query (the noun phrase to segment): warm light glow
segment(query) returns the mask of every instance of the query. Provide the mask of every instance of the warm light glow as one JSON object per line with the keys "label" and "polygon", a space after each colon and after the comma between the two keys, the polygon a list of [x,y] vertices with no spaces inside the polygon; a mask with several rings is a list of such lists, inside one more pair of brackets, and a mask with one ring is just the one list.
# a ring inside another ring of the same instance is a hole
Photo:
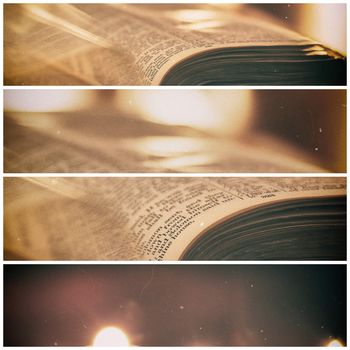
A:
{"label": "warm light glow", "polygon": [[210,20],[216,17],[217,17],[217,13],[213,11],[209,10],[199,9],[182,9],[184,10],[179,10],[168,12],[167,15],[170,16],[179,21],[186,22],[190,22],[203,21]]}
{"label": "warm light glow", "polygon": [[300,32],[314,39],[319,41],[323,44],[332,48],[346,55],[346,4],[331,4],[303,4],[300,19],[299,28]]}
{"label": "warm light glow", "polygon": [[[65,31],[95,45],[101,46],[107,48],[113,48],[112,44],[101,35],[97,35],[92,32],[93,26],[93,22],[84,12],[69,4],[50,4],[49,6],[42,4],[22,4],[23,8],[27,11],[29,15],[34,17],[36,20],[57,28],[61,31]],[[88,30],[84,29],[84,26],[88,28]]]}
{"label": "warm light glow", "polygon": [[46,112],[71,110],[86,107],[91,99],[91,95],[88,91],[68,90],[4,90],[4,105],[5,111]]}
{"label": "warm light glow", "polygon": [[96,336],[93,343],[93,346],[130,346],[129,341],[125,333],[121,330],[115,327],[107,327],[103,329],[102,329]]}
{"label": "warm light glow", "polygon": [[344,347],[344,345],[340,340],[334,339],[335,340],[331,340],[327,345],[329,347]]}
{"label": "warm light glow", "polygon": [[188,137],[162,136],[156,137],[145,137],[138,139],[133,140],[132,143],[133,149],[137,149],[138,152],[145,153],[152,156],[161,157],[169,157],[181,155],[186,154],[203,152],[207,148],[205,140],[196,138]]}
{"label": "warm light glow", "polygon": [[191,30],[198,30],[200,31],[218,28],[222,26],[222,22],[218,21],[202,21],[204,22],[190,23],[192,24],[180,25],[179,28],[181,28]]}
{"label": "warm light glow", "polygon": [[156,161],[148,161],[144,162],[144,166],[155,167],[174,169],[180,171],[194,172],[199,171],[197,167],[204,167],[209,164],[213,163],[216,159],[214,155],[208,154],[197,154],[193,155],[188,155],[178,157],[168,158],[163,159]]}
{"label": "warm light glow", "polygon": [[183,125],[201,129],[214,134],[240,134],[250,124],[251,108],[251,92],[247,90],[221,91],[176,90],[138,91],[126,90],[119,93],[118,106],[127,112],[138,115],[144,119],[159,123],[173,125]]}
{"label": "warm light glow", "polygon": [[224,26],[231,21],[231,14],[234,9],[238,10],[241,4],[220,4],[217,6],[211,4],[210,9],[206,8],[198,9],[200,8],[185,9],[169,11],[166,12],[166,16],[173,20],[178,21],[178,28],[190,30],[207,31],[212,31]]}
{"label": "warm light glow", "polygon": [[59,130],[60,126],[58,118],[54,115],[47,113],[41,113],[36,115],[29,118],[27,117],[29,116],[24,113],[17,113],[10,116],[19,125],[30,128],[36,129],[40,129],[44,131],[50,131]]}
{"label": "warm light glow", "polygon": [[197,167],[206,166],[218,160],[215,152],[216,146],[210,142],[210,139],[189,137],[163,136],[156,137],[145,137],[138,139],[140,140],[133,139],[131,144],[130,140],[125,140],[126,145],[132,145],[132,149],[152,157],[157,157],[156,159],[145,161],[143,164],[148,167],[163,168],[168,168],[185,171],[198,170]]}

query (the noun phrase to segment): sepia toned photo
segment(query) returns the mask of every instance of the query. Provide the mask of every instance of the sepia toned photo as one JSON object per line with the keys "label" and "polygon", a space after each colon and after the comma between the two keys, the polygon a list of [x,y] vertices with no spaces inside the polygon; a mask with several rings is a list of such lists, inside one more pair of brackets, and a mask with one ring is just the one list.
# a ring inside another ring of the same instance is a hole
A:
{"label": "sepia toned photo", "polygon": [[346,346],[346,266],[340,265],[153,265],[6,265],[4,269],[4,346],[11,346],[203,346]]}
{"label": "sepia toned photo", "polygon": [[346,4],[338,4],[158,4],[26,4],[4,4],[4,85],[102,85],[125,86],[169,85],[346,85]]}
{"label": "sepia toned photo", "polygon": [[70,3],[19,3],[3,2],[3,109],[2,204],[3,347],[208,347],[347,347],[347,223],[347,3],[276,3],[182,2]]}
{"label": "sepia toned photo", "polygon": [[273,177],[269,178],[259,177],[184,177],[30,177],[8,178],[4,179],[5,260],[14,260],[198,260],[346,260],[346,179],[338,177]]}
{"label": "sepia toned photo", "polygon": [[311,173],[337,172],[342,173],[346,171],[346,91],[342,90],[6,90],[4,96],[4,171],[8,173],[229,173]]}

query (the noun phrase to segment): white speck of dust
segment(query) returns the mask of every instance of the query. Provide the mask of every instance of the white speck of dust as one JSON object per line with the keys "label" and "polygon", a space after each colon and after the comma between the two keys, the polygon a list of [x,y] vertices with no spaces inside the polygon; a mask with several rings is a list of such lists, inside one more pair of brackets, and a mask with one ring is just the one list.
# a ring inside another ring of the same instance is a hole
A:
{"label": "white speck of dust", "polygon": [[204,226],[204,222],[202,222],[201,221],[200,226]]}
{"label": "white speck of dust", "polygon": [[260,329],[260,333],[263,333],[265,331],[262,329]]}
{"label": "white speck of dust", "polygon": [[285,16],[285,19],[288,19],[288,16]]}
{"label": "white speck of dust", "polygon": [[182,305],[181,305],[178,307],[182,310],[184,310],[185,307]]}
{"label": "white speck of dust", "polygon": [[58,342],[54,342],[54,346],[58,346]]}
{"label": "white speck of dust", "polygon": [[203,330],[203,327],[201,326],[200,325],[199,330]]}
{"label": "white speck of dust", "polygon": [[314,150],[317,151],[320,149],[317,147],[315,147]]}
{"label": "white speck of dust", "polygon": [[254,284],[251,284],[250,287],[253,288],[254,286]]}
{"label": "white speck of dust", "polygon": [[323,131],[323,129],[321,128],[319,128],[319,132],[322,133]]}

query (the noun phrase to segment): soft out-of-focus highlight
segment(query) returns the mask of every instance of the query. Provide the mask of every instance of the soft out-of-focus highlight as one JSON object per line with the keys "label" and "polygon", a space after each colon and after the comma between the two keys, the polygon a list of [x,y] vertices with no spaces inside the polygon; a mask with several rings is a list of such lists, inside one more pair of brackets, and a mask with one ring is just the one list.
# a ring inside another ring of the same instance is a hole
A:
{"label": "soft out-of-focus highlight", "polygon": [[4,266],[4,346],[90,346],[97,332],[100,346],[107,345],[112,346],[127,345],[126,334],[132,346],[294,346],[325,346],[329,343],[346,345],[346,270],[344,265],[155,265],[12,265]]}
{"label": "soft out-of-focus highlight", "polygon": [[[261,8],[267,13],[286,25],[287,27],[297,31],[304,35],[323,43],[336,50],[346,55],[346,5],[338,3],[327,4],[305,3],[299,6],[301,4],[281,4],[275,3],[273,4],[261,4]],[[252,4],[251,6],[256,6]]]}
{"label": "soft out-of-focus highlight", "polygon": [[91,90],[59,90],[61,91],[53,90],[4,90],[4,107],[5,111],[30,112],[54,112],[74,110],[84,108],[88,108],[91,104],[94,94]]}
{"label": "soft out-of-focus highlight", "polygon": [[247,90],[226,90],[216,91],[194,90],[157,90],[151,91],[123,90],[117,95],[118,99],[117,101],[121,109],[129,113],[134,110],[136,115],[153,122],[172,125],[182,125],[196,128],[210,133],[223,135],[228,134],[241,134],[251,122],[252,110],[252,104],[251,91]]}
{"label": "soft out-of-focus highlight", "polygon": [[10,90],[4,93],[5,121],[4,133],[5,153],[4,160],[5,172],[306,172],[345,171],[346,119],[345,91],[329,90],[183,90]]}
{"label": "soft out-of-focus highlight", "polygon": [[330,341],[327,343],[328,348],[329,347],[343,347],[345,346],[341,340],[337,339],[334,339]]}
{"label": "soft out-of-focus highlight", "polygon": [[92,345],[96,347],[102,346],[117,347],[124,346],[129,346],[129,341],[125,333],[121,330],[115,327],[106,327],[99,331],[95,337]]}
{"label": "soft out-of-focus highlight", "polygon": [[301,16],[299,18],[297,26],[304,33],[316,39],[345,54],[346,54],[346,4],[323,4],[323,6],[319,6],[316,4],[305,4],[301,12]]}

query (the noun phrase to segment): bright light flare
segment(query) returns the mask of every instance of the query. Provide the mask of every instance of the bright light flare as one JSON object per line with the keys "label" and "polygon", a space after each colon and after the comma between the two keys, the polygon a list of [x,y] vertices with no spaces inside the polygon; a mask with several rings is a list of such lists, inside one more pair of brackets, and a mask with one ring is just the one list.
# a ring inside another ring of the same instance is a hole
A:
{"label": "bright light flare", "polygon": [[337,339],[334,339],[330,341],[327,345],[329,347],[344,347],[344,345],[341,341]]}
{"label": "bright light flare", "polygon": [[172,16],[175,20],[183,22],[191,22],[204,21],[211,20],[216,17],[217,17],[217,13],[213,11],[201,9],[184,9],[182,10],[172,11],[167,13],[168,16]]}
{"label": "bright light flare", "polygon": [[113,327],[107,327],[103,329],[96,335],[93,344],[93,346],[99,347],[97,346],[130,346],[129,340],[125,333],[121,330],[119,328]]}
{"label": "bright light flare", "polygon": [[210,31],[212,32],[222,27],[231,22],[231,15],[233,10],[238,10],[241,6],[241,4],[217,4],[219,5],[210,4],[210,10],[208,6],[204,6],[204,8],[196,8],[186,9],[167,11],[166,16],[175,21],[178,22],[178,28],[190,30],[206,31]]}
{"label": "bright light flare", "polygon": [[240,134],[246,130],[251,121],[251,92],[247,90],[223,91],[207,91],[185,90],[159,90],[153,91],[149,90],[139,91],[126,90],[121,92],[118,96],[118,107],[127,112],[156,123],[172,125],[182,125],[197,128],[215,134]]}
{"label": "bright light flare", "polygon": [[6,111],[35,112],[45,112],[64,111],[77,109],[87,107],[91,100],[91,95],[88,91],[68,90],[4,90],[4,107]]}
{"label": "bright light flare", "polygon": [[221,27],[224,23],[221,13],[217,11],[213,11],[198,9],[188,9],[184,10],[180,10],[169,12],[167,13],[168,17],[175,19],[176,21],[180,22],[179,27],[182,28],[191,30],[203,30]]}
{"label": "bright light flare", "polygon": [[299,21],[299,28],[300,32],[310,37],[319,41],[323,44],[332,48],[346,55],[346,4],[332,4],[304,4],[301,8],[301,15]]}

